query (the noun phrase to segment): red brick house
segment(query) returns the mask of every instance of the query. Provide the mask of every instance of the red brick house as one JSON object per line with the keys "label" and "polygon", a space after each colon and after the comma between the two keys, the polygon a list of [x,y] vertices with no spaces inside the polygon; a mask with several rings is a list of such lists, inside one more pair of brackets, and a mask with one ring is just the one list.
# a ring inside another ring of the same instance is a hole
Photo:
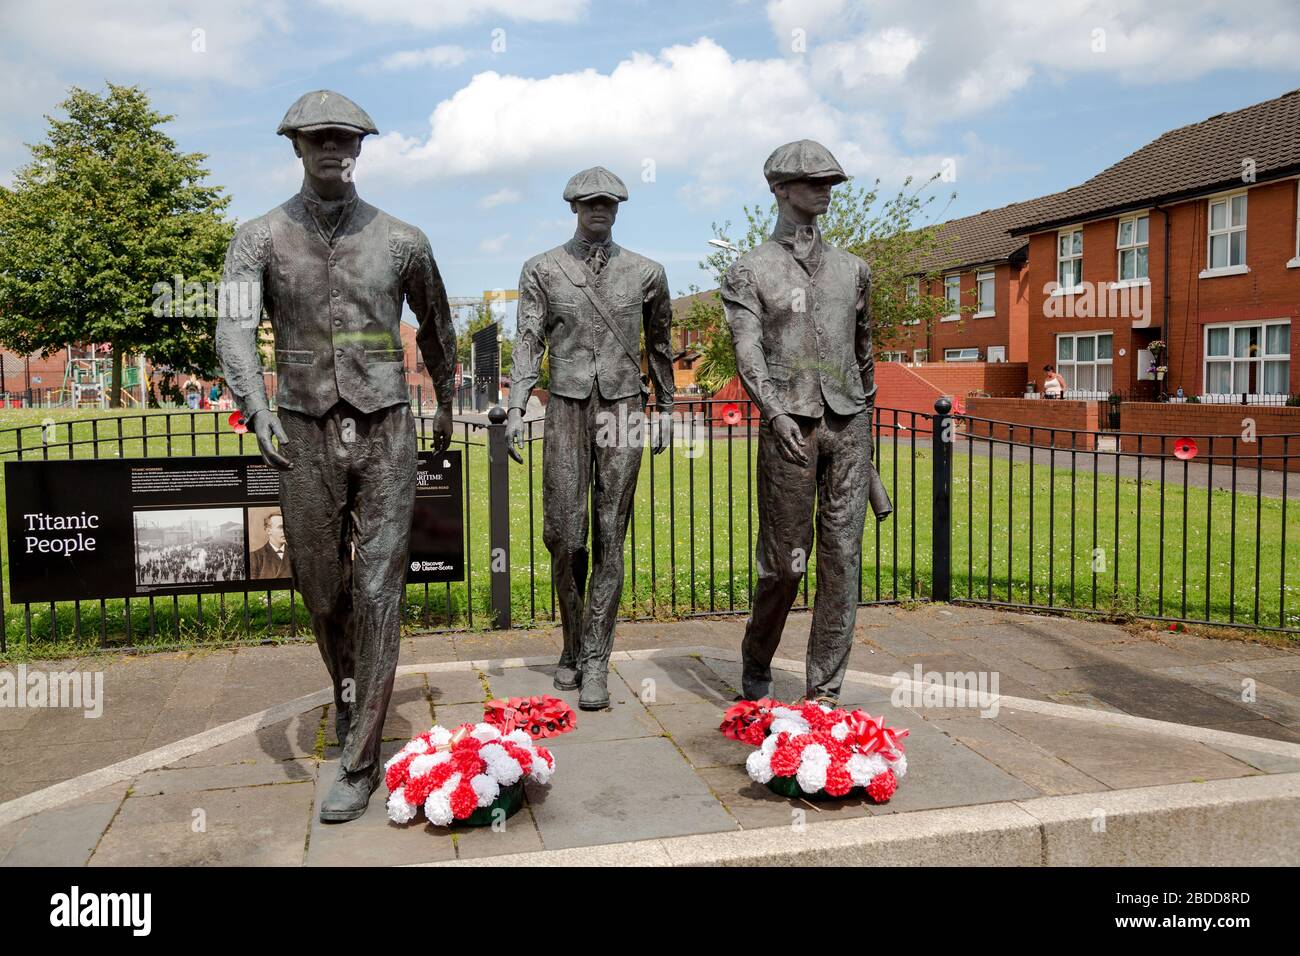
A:
{"label": "red brick house", "polygon": [[951,310],[928,329],[919,323],[888,342],[877,343],[883,359],[910,362],[1027,362],[1028,297],[1025,281],[1029,241],[1021,236],[1012,236],[1008,230],[1013,225],[1032,216],[1040,200],[1031,200],[953,220],[939,225],[940,249],[918,264],[918,272],[941,274],[937,280],[919,280],[918,289],[951,302]]}
{"label": "red brick house", "polygon": [[1280,403],[1300,390],[1300,337],[1293,332],[1300,309],[1300,90],[1168,132],[1080,185],[1034,202],[1011,228],[1011,236],[1027,241],[1028,353],[1030,376],[1041,387],[1044,364],[1056,364],[1075,398],[1103,398],[1115,392],[1141,400],[1182,393],[1209,401]]}

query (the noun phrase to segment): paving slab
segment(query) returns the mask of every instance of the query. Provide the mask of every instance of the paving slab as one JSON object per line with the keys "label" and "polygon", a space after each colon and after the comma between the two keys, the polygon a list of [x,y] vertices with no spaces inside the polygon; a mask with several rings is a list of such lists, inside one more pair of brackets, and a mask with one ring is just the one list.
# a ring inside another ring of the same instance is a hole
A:
{"label": "paving slab", "polygon": [[1054,795],[1096,791],[1105,788],[1101,782],[1016,734],[994,719],[967,716],[931,720],[934,724],[951,737],[1044,795]]}
{"label": "paving slab", "polygon": [[1073,671],[1086,685],[1086,689],[1098,698],[1130,714],[1164,721],[1205,725],[1252,719],[1259,716],[1241,704],[1224,700],[1187,683],[1142,668],[1108,662],[1080,668]]}
{"label": "paving slab", "polygon": [[726,765],[699,769],[698,773],[742,829],[750,830],[766,827],[796,827],[816,822],[872,815],[872,804],[861,794],[837,801],[812,801],[788,798],[773,792],[765,785],[753,782],[742,765]]}
{"label": "paving slab", "polygon": [[[396,677],[392,696],[381,734],[382,738],[407,740],[431,726],[433,713],[430,693],[424,674],[414,674]],[[326,727],[327,742],[337,743],[332,713]]]}
{"label": "paving slab", "polygon": [[620,661],[612,665],[612,669],[626,685],[629,691],[647,705],[705,702],[725,707],[735,700],[737,691],[701,660],[691,657]]}
{"label": "paving slab", "polygon": [[308,866],[365,866],[398,865],[455,859],[455,849],[449,835],[442,829],[429,826],[422,815],[407,825],[394,824],[386,816],[387,789],[382,783],[372,796],[366,812],[360,819],[341,824],[321,823],[319,819],[319,804],[337,778],[338,760],[328,760],[321,763],[310,814],[310,828],[306,859]]}
{"label": "paving slab", "polygon": [[998,721],[1015,733],[1113,789],[1145,787],[1241,776],[1255,772],[1253,768],[1199,742],[1135,732],[1114,727],[1094,725],[1084,727],[1066,718],[1003,710]]}
{"label": "paving slab", "polygon": [[936,723],[896,713],[887,713],[888,723],[909,729],[909,736],[904,740],[909,769],[889,803],[871,808],[874,814],[898,813],[942,807],[952,807],[1020,799],[1039,795],[1038,791],[947,734]]}
{"label": "paving slab", "polygon": [[309,817],[313,802],[314,781],[127,798],[89,862],[93,866],[187,866],[302,865]]}
{"label": "paving slab", "polygon": [[682,752],[686,760],[696,769],[719,766],[744,764],[753,747],[725,737],[719,730],[725,708],[724,704],[705,701],[690,701],[677,704],[650,705],[649,711],[662,727],[663,731]]}
{"label": "paving slab", "polygon": [[96,793],[31,818],[21,830],[16,830],[8,848],[0,836],[0,865],[8,867],[37,866],[84,866],[126,797],[126,786],[116,786]]}
{"label": "paving slab", "polygon": [[526,790],[543,844],[550,849],[734,829],[736,823],[687,764],[671,741],[661,737],[598,741],[556,747],[557,770],[547,788],[529,784]]}
{"label": "paving slab", "polygon": [[487,693],[480,673],[476,668],[465,670],[441,670],[425,675],[430,696],[435,707],[467,703],[481,703],[487,699]]}

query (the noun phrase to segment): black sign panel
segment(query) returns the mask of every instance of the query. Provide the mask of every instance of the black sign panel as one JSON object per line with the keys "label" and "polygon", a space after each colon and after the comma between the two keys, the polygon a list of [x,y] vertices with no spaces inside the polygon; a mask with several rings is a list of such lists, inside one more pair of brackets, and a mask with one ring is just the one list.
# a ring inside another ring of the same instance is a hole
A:
{"label": "black sign panel", "polygon": [[[15,603],[290,587],[292,570],[279,509],[279,474],[256,457],[213,457],[10,462],[5,465],[10,595]],[[460,451],[420,453],[408,579],[412,583],[463,580],[464,564]]]}

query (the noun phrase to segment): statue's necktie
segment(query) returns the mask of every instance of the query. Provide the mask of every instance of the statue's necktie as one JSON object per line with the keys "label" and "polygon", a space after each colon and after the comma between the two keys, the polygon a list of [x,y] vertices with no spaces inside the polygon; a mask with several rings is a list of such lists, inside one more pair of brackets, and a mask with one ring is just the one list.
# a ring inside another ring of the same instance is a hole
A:
{"label": "statue's necktie", "polygon": [[591,245],[587,261],[587,263],[593,274],[599,275],[608,259],[608,246],[602,243],[596,243]]}

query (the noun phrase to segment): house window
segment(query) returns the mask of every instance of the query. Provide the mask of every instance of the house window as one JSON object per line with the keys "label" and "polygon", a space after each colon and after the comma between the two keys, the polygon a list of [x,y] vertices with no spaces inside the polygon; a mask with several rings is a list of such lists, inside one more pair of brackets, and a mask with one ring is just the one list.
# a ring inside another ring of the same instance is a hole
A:
{"label": "house window", "polygon": [[945,349],[944,357],[946,362],[972,362],[979,361],[979,350],[976,348],[962,348],[958,349]]}
{"label": "house window", "polygon": [[1209,201],[1209,269],[1224,269],[1245,265],[1247,197],[1244,192],[1230,197]]}
{"label": "house window", "polygon": [[1205,333],[1205,393],[1209,395],[1284,395],[1289,393],[1290,365],[1290,322],[1265,322],[1207,326]]}
{"label": "house window", "polygon": [[[906,288],[907,306],[909,311],[917,308],[922,295],[922,284],[923,280],[917,280],[916,282],[907,284]],[[907,325],[915,325],[920,324],[921,318],[915,317],[904,319],[902,324]]]}
{"label": "house window", "polygon": [[1120,281],[1144,280],[1148,278],[1148,238],[1149,216],[1143,215],[1136,217],[1120,220],[1118,227],[1117,245],[1118,253],[1118,274]]}
{"label": "house window", "polygon": [[915,349],[913,352],[913,362],[917,364],[929,362],[929,348],[925,349]]}
{"label": "house window", "polygon": [[1006,363],[1006,350],[1005,346],[990,346],[987,350],[987,361],[990,363]]}
{"label": "house window", "polygon": [[1104,398],[1112,389],[1112,332],[1057,335],[1057,372],[1066,380],[1065,398]]}
{"label": "house window", "polygon": [[944,293],[948,311],[942,321],[954,321],[959,318],[961,306],[960,297],[960,274],[944,276]]}
{"label": "house window", "polygon": [[978,311],[976,317],[991,316],[995,314],[994,285],[994,271],[982,271],[977,274]]}
{"label": "house window", "polygon": [[883,362],[890,362],[905,363],[907,360],[907,353],[904,351],[884,351],[880,353],[880,360]]}
{"label": "house window", "polygon": [[1068,290],[1078,287],[1082,282],[1083,233],[1081,228],[1058,234],[1058,284],[1061,289]]}

